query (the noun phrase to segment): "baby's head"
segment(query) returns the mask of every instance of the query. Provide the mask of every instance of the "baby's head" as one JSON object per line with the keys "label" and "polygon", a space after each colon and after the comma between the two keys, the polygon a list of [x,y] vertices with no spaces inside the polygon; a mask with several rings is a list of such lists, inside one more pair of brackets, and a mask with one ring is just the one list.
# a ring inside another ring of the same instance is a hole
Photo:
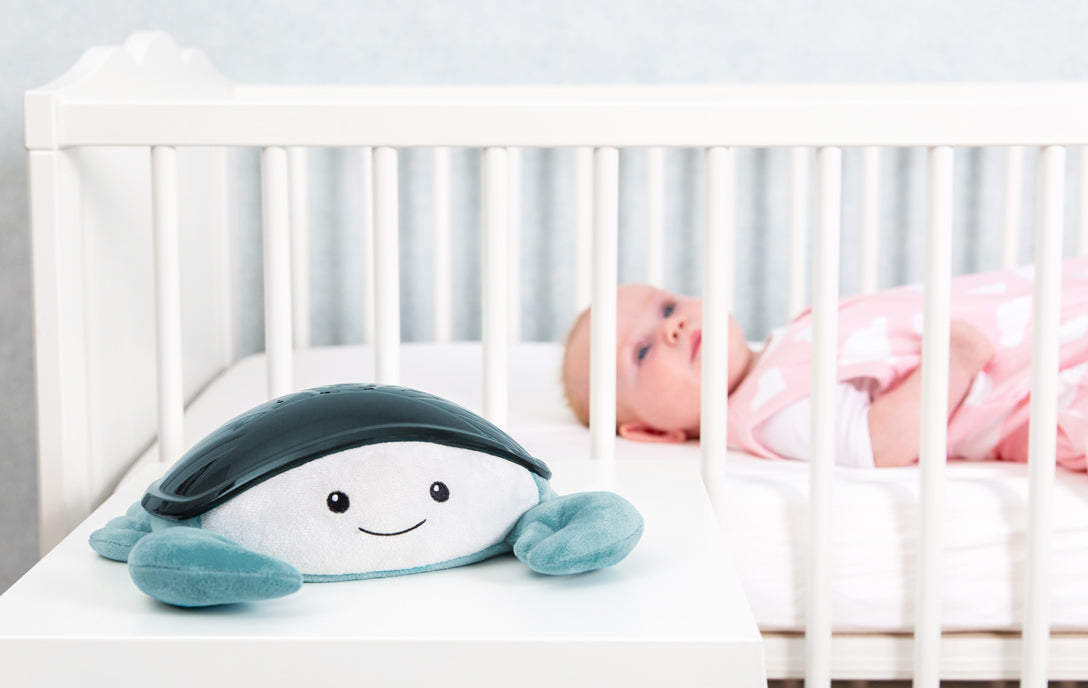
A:
{"label": "baby's head", "polygon": [[[643,441],[680,442],[699,435],[701,365],[702,307],[700,299],[681,296],[646,285],[628,284],[619,286],[617,307],[617,431],[623,437]],[[577,319],[568,337],[562,372],[563,382],[569,404],[581,421],[588,424],[589,412],[590,312],[587,308]],[[738,322],[730,315],[729,338],[729,389],[733,388],[743,377],[750,363],[751,355]]]}

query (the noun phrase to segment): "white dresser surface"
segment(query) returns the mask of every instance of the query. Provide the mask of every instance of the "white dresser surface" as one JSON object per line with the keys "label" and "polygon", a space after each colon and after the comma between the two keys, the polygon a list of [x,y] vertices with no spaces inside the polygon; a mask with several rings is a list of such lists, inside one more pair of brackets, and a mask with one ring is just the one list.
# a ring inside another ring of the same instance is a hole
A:
{"label": "white dresser surface", "polygon": [[[145,596],[131,581],[124,564],[99,558],[87,544],[88,535],[139,498],[145,485],[127,484],[0,598],[0,685],[9,686],[101,684],[174,686],[213,685],[242,681],[241,685],[298,686],[339,678],[353,685],[415,686],[428,684],[486,686],[616,685],[621,686],[765,686],[762,643],[733,566],[724,548],[696,466],[687,462],[621,461],[615,489],[639,507],[646,521],[644,538],[630,556],[615,567],[572,577],[536,575],[511,555],[445,571],[382,579],[306,585],[297,593],[277,600],[196,610],[176,609]],[[549,461],[558,494],[596,488],[595,468],[588,461]]]}

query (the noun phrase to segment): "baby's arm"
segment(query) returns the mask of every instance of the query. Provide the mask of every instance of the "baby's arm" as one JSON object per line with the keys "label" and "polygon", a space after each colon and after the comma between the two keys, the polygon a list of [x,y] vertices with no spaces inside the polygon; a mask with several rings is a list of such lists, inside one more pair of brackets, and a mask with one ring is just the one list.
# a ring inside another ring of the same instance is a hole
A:
{"label": "baby's arm", "polygon": [[[873,401],[869,411],[869,427],[875,465],[879,467],[908,465],[918,460],[920,441],[921,391],[921,368],[919,367],[893,390]],[[976,328],[962,321],[953,321],[950,326],[948,410],[949,416],[962,403],[975,377],[985,366],[993,355],[993,346]]]}

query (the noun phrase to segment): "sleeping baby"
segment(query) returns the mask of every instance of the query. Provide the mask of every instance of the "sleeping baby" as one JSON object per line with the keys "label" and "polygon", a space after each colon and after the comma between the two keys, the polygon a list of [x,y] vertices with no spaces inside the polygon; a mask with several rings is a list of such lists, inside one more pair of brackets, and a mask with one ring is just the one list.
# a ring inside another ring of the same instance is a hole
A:
{"label": "sleeping baby", "polygon": [[[948,456],[967,460],[1027,460],[1032,324],[1033,270],[1028,268],[956,277],[952,281],[948,397]],[[841,300],[839,305],[836,457],[840,466],[902,466],[918,461],[921,385],[920,371],[923,294],[920,286],[907,286]],[[642,285],[630,284],[619,287],[617,331],[617,432],[628,440],[678,443],[698,436],[700,419],[701,301]],[[811,314],[807,312],[771,334],[761,347],[750,347],[735,317],[729,318],[729,443],[762,457],[807,460],[809,449]],[[1063,262],[1059,365],[1057,461],[1065,467],[1084,470],[1088,432],[1088,257]],[[580,314],[568,338],[562,373],[568,403],[583,423],[589,423],[589,310]]]}

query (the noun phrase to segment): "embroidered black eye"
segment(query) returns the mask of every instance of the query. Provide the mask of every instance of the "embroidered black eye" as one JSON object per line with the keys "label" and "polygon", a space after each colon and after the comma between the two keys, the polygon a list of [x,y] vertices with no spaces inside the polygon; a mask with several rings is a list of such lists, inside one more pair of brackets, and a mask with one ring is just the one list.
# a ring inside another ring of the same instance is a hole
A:
{"label": "embroidered black eye", "polygon": [[339,491],[336,491],[329,494],[326,501],[329,510],[335,513],[344,513],[350,508],[350,501],[347,494]]}
{"label": "embroidered black eye", "polygon": [[433,500],[440,503],[447,501],[450,497],[450,493],[449,489],[445,483],[437,481],[430,485],[430,495]]}
{"label": "embroidered black eye", "polygon": [[672,316],[675,310],[675,304],[671,303],[666,303],[662,310],[663,317],[668,318]]}

